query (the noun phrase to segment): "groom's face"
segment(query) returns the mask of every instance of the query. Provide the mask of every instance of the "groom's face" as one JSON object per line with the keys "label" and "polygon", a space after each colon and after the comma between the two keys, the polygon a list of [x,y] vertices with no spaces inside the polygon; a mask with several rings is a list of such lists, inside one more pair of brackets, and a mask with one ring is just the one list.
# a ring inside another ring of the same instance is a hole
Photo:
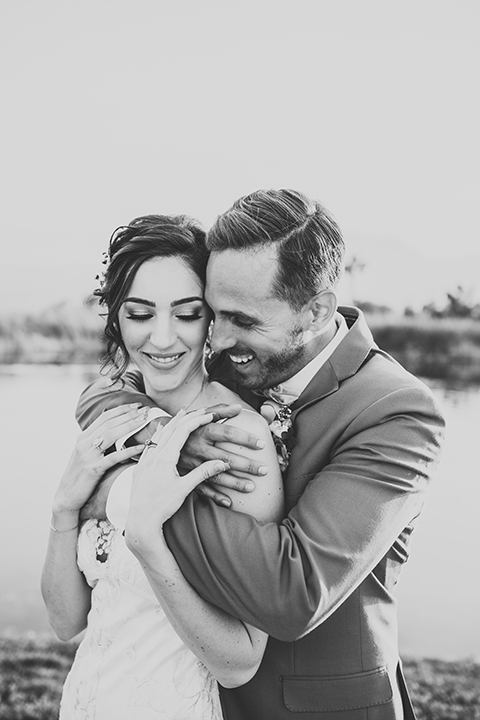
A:
{"label": "groom's face", "polygon": [[228,353],[239,384],[250,389],[272,387],[295,374],[310,360],[303,339],[303,334],[310,321],[308,307],[297,312],[286,302],[275,297],[271,288],[277,267],[276,249],[271,246],[253,250],[228,250],[212,253],[207,270],[206,300],[215,314],[215,318],[211,340],[213,349],[217,352],[224,350]]}

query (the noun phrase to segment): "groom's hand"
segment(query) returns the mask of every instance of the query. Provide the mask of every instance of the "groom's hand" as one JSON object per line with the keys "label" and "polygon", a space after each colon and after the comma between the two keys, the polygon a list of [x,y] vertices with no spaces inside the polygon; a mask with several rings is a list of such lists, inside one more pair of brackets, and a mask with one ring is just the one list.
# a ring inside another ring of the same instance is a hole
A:
{"label": "groom's hand", "polygon": [[[180,459],[179,468],[181,472],[185,473],[207,460],[221,460],[229,465],[230,473],[222,473],[197,487],[196,492],[212,499],[218,504],[224,506],[230,506],[231,502],[230,498],[220,491],[222,486],[242,492],[250,492],[256,487],[251,479],[246,479],[243,475],[258,476],[265,475],[267,469],[260,463],[236,453],[217,447],[217,443],[228,443],[252,449],[260,449],[264,447],[264,442],[255,435],[230,425],[219,423],[219,420],[231,418],[239,414],[242,409],[242,405],[225,405],[221,404],[207,408],[207,412],[211,412],[215,415],[213,422],[200,428],[192,433],[183,448]],[[242,476],[236,476],[235,472],[242,473]]]}

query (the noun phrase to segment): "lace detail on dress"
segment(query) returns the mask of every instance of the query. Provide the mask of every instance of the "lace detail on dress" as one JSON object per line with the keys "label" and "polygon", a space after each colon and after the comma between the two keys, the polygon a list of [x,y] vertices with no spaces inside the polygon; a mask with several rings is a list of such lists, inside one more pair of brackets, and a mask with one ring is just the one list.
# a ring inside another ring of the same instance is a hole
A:
{"label": "lace detail on dress", "polygon": [[64,687],[61,704],[60,720],[187,720],[221,720],[222,716],[217,683],[209,671],[183,643],[170,624],[153,592],[139,563],[126,546],[122,531],[107,520],[88,519],[82,526],[78,542],[78,564],[92,589],[92,601],[86,633],[79,647]]}
{"label": "lace detail on dress", "polygon": [[100,531],[95,542],[95,552],[97,561],[104,563],[108,558],[109,553],[114,534],[115,529],[111,523],[107,520],[97,520],[97,526]]}

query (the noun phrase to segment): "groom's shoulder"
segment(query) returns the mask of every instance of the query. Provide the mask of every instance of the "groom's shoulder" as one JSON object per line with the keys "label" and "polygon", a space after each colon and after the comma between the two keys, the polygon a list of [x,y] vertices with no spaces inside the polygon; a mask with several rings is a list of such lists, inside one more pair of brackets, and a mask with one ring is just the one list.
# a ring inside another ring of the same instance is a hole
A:
{"label": "groom's shoulder", "polygon": [[343,402],[347,402],[347,396],[357,408],[363,405],[364,409],[377,407],[380,413],[382,408],[388,408],[389,412],[395,407],[400,417],[403,413],[406,417],[415,412],[438,418],[443,423],[443,410],[439,401],[432,389],[422,380],[411,373],[387,353],[379,348],[374,348],[371,352],[368,359],[354,376],[340,386],[340,390],[344,391]]}
{"label": "groom's shoulder", "polygon": [[226,352],[222,352],[213,354],[208,357],[206,363],[206,368],[210,379],[218,382],[235,392],[238,392],[238,384],[234,377],[230,361]]}

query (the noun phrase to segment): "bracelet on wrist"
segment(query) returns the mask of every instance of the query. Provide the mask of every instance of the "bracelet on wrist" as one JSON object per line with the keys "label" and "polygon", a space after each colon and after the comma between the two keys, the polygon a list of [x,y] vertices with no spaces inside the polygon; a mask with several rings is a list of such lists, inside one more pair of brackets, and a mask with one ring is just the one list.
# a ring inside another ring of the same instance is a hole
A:
{"label": "bracelet on wrist", "polygon": [[61,530],[58,529],[54,527],[53,523],[51,520],[50,525],[51,530],[55,532],[60,534],[70,532],[78,529],[79,525],[78,524],[73,527]]}

